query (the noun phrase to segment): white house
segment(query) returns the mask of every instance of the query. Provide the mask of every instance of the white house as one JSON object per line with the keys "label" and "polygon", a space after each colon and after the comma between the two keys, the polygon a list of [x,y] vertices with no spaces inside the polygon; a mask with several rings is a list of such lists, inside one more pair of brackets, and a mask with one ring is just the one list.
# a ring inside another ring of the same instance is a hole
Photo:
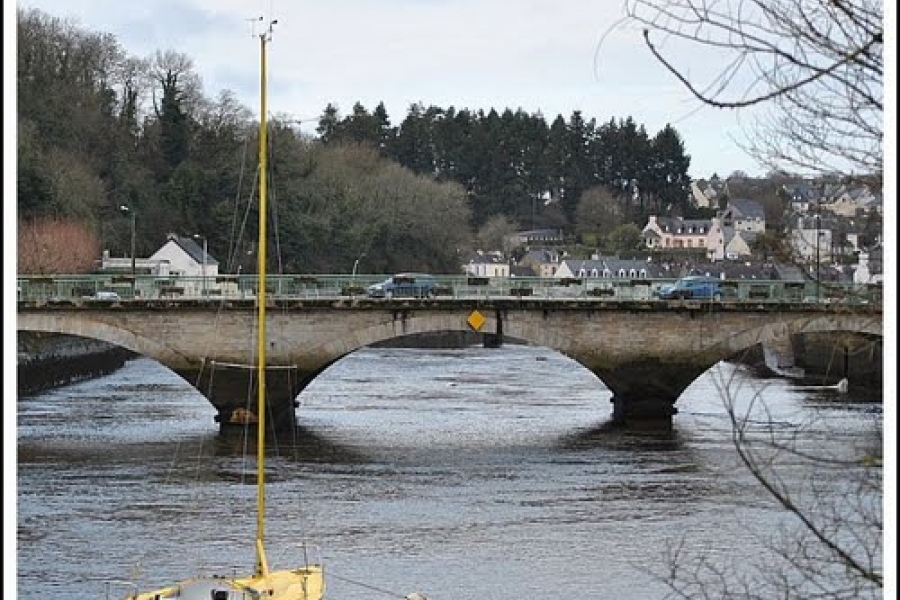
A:
{"label": "white house", "polygon": [[219,262],[210,255],[191,238],[174,234],[169,234],[166,243],[155,252],[148,260],[153,261],[167,261],[169,266],[170,275],[196,277],[214,277],[218,275]]}
{"label": "white house", "polygon": [[859,252],[859,262],[853,274],[853,282],[859,284],[883,284],[884,280],[883,265],[883,247],[879,246],[868,252]]}
{"label": "white house", "polygon": [[561,261],[560,265],[556,272],[555,277],[562,279],[574,278],[583,279],[621,279],[628,280],[664,277],[669,276],[660,265],[643,260],[625,259],[620,259],[616,257],[604,257],[600,256],[592,259],[568,259]]}
{"label": "white house", "polygon": [[510,274],[510,265],[500,252],[484,252],[479,250],[475,255],[471,257],[467,263],[463,265],[464,272],[468,275],[483,277],[508,277]]}
{"label": "white house", "polygon": [[832,231],[817,215],[800,217],[796,227],[791,233],[791,244],[795,252],[804,260],[811,264],[816,261],[820,263],[830,262],[832,258]]}
{"label": "white house", "polygon": [[174,234],[169,234],[166,243],[147,259],[151,262],[164,262],[168,264],[168,275],[189,278],[184,280],[185,294],[192,294],[197,293],[205,295],[212,293],[221,293],[221,288],[216,283],[216,279],[219,274],[219,262],[191,238]]}

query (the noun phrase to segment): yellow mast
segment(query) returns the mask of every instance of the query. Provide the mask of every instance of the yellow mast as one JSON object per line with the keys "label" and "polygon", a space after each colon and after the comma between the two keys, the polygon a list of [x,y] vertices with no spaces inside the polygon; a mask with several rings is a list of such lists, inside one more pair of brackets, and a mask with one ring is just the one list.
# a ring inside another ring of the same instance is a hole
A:
{"label": "yellow mast", "polygon": [[267,257],[266,229],[267,219],[267,145],[266,62],[266,40],[271,31],[271,23],[269,28],[260,35],[261,65],[261,94],[259,141],[259,183],[258,287],[257,293],[258,315],[257,353],[258,357],[257,373],[258,383],[257,408],[257,523],[256,546],[257,553],[256,570],[258,575],[268,576],[268,567],[264,549],[265,483],[266,387],[266,283]]}

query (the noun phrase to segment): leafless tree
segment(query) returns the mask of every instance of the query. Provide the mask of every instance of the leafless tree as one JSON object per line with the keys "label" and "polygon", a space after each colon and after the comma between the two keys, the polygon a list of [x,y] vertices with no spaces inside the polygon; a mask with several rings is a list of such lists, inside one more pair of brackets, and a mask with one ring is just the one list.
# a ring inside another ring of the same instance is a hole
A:
{"label": "leafless tree", "polygon": [[[661,0],[625,0],[625,22],[641,26],[646,45],[653,56],[703,104],[724,109],[739,109],[757,106],[763,109],[748,133],[744,149],[762,164],[772,168],[788,166],[812,173],[830,172],[868,174],[883,172],[883,8],[881,0]],[[701,81],[697,74],[697,59],[717,62],[708,80]],[[679,52],[687,45],[691,53]]]}

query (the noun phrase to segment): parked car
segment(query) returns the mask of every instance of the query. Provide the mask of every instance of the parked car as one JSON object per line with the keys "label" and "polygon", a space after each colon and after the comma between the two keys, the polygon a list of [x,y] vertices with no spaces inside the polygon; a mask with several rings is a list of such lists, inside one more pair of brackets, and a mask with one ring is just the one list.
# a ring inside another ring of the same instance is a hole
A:
{"label": "parked car", "polygon": [[696,276],[687,276],[677,280],[674,284],[663,286],[657,290],[654,290],[653,295],[662,299],[711,299],[717,301],[721,301],[724,295],[720,280],[713,277],[698,275]]}
{"label": "parked car", "polygon": [[371,298],[388,298],[401,297],[427,298],[434,297],[437,285],[435,280],[431,275],[415,273],[399,273],[379,283],[371,285],[366,288],[367,296]]}
{"label": "parked car", "polygon": [[113,291],[97,291],[92,298],[102,300],[120,300],[120,297],[118,293]]}

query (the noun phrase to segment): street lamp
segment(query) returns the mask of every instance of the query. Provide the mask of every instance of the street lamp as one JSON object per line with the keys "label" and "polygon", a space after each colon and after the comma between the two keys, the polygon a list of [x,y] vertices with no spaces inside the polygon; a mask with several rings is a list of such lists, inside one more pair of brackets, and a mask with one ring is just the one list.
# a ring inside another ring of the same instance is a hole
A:
{"label": "street lamp", "polygon": [[355,277],[357,272],[357,268],[360,261],[366,254],[364,251],[354,262],[352,270],[351,279],[351,286],[355,284]]}
{"label": "street lamp", "polygon": [[119,208],[121,212],[131,215],[131,236],[130,245],[132,285],[132,297],[135,298],[136,282],[136,211],[128,206],[123,204]]}
{"label": "street lamp", "polygon": [[815,216],[816,228],[815,243],[816,241],[815,255],[816,265],[815,269],[816,277],[816,283],[815,287],[816,291],[816,301],[820,302],[820,214],[817,212]]}
{"label": "street lamp", "polygon": [[196,239],[203,239],[203,247],[202,249],[203,253],[201,269],[202,285],[202,294],[205,298],[207,295],[207,279],[206,275],[207,255],[207,238],[199,234],[195,234],[192,236]]}

